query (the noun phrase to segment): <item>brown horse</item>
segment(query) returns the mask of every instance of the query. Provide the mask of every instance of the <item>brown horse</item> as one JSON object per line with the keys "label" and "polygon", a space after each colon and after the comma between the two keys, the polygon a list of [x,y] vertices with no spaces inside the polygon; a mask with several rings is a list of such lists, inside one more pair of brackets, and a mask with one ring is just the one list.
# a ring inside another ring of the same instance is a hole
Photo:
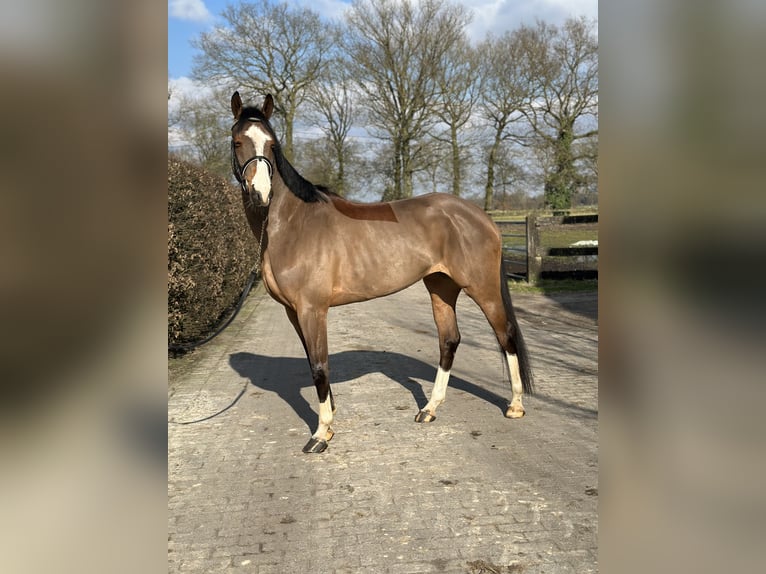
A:
{"label": "brown horse", "polygon": [[510,418],[523,417],[522,393],[532,393],[532,377],[527,352],[512,306],[503,269],[500,232],[488,216],[476,206],[451,195],[436,193],[387,203],[365,204],[350,202],[302,178],[284,156],[278,140],[269,122],[275,104],[268,94],[262,107],[243,107],[239,92],[232,94],[231,107],[236,122],[232,129],[232,169],[241,186],[248,220],[256,237],[261,237],[263,283],[271,296],[283,305],[305,349],[320,403],[318,428],[302,451],[323,452],[333,435],[332,425],[335,406],[329,382],[327,334],[327,315],[329,307],[372,299],[395,293],[422,279],[430,295],[439,338],[440,360],[430,400],[415,418],[416,422],[433,422],[436,410],[444,400],[454,356],[461,339],[454,309],[461,289],[477,303],[488,320],[507,359],[513,396],[505,415]]}

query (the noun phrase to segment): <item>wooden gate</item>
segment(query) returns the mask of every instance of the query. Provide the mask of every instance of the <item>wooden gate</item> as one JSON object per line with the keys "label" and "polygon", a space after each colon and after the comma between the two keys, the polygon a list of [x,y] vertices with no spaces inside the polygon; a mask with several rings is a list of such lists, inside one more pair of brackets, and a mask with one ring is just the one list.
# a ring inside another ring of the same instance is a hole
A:
{"label": "wooden gate", "polygon": [[533,285],[541,278],[572,278],[589,279],[598,277],[598,250],[597,239],[595,244],[579,245],[575,244],[557,245],[551,237],[555,235],[554,231],[573,226],[588,231],[597,231],[598,214],[541,216],[533,214],[520,221],[496,221],[502,234],[504,258],[508,277],[525,280]]}

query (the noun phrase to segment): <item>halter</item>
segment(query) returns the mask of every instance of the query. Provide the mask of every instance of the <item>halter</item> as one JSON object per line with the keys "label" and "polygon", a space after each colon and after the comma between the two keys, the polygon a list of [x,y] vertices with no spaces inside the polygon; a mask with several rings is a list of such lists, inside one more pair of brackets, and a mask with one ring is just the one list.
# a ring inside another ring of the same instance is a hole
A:
{"label": "halter", "polygon": [[[235,143],[232,138],[231,145],[231,156],[232,170],[235,177],[240,184],[244,192],[248,194],[247,184],[244,178],[244,174],[249,165],[255,162],[265,162],[267,167],[270,180],[273,176],[273,166],[271,162],[267,157],[260,155],[256,155],[250,158],[240,167],[235,151]],[[247,121],[257,122],[261,122],[261,120],[257,118],[247,118]]]}

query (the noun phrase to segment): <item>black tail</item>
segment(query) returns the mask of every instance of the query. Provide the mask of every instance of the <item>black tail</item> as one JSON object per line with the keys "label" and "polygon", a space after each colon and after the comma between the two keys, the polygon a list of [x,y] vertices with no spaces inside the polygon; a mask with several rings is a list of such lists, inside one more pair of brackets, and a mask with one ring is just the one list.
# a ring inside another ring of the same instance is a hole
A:
{"label": "black tail", "polygon": [[528,394],[534,394],[534,386],[530,362],[527,348],[523,336],[516,319],[507,282],[505,263],[501,258],[500,277],[502,298],[507,318],[507,333],[510,340],[515,346],[518,359],[523,391]]}

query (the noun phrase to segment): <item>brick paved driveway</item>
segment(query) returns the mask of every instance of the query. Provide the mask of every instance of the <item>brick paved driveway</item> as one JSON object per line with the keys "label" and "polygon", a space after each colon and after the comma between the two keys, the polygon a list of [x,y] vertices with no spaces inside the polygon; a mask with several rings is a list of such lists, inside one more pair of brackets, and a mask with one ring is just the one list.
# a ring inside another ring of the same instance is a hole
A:
{"label": "brick paved driveway", "polygon": [[[413,418],[430,393],[439,351],[427,292],[420,283],[392,297],[330,310],[330,373],[337,405],[335,437],[322,455],[305,455],[300,451],[316,424],[316,395],[300,344],[281,307],[258,288],[249,298],[239,317],[222,336],[185,359],[171,361],[168,403],[169,572],[330,573],[545,573],[597,571],[598,438],[596,294],[514,295],[514,302],[532,357],[538,395],[524,400],[528,416],[516,421],[502,417],[511,386],[504,380],[502,358],[490,329],[479,309],[463,294],[457,305],[462,338],[445,401],[432,424],[414,424]],[[223,411],[216,416],[193,424],[179,425]]]}

